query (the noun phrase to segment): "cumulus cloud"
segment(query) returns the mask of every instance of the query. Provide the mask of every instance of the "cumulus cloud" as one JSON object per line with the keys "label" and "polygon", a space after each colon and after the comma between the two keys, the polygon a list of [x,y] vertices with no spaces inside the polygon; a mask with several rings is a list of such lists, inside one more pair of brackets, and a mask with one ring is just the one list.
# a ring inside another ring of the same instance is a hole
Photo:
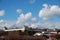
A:
{"label": "cumulus cloud", "polygon": [[31,11],[30,13],[29,11],[25,16],[25,20],[31,19],[32,15]]}
{"label": "cumulus cloud", "polygon": [[[52,29],[55,27],[55,25],[58,26],[58,24],[54,24],[54,23],[48,23],[48,22],[39,22],[39,21],[37,22],[37,18],[32,16],[32,13],[31,12],[29,12],[25,14],[22,13],[19,16],[16,22],[16,27],[23,27],[25,25],[29,26],[29,27],[35,28],[38,27],[38,28],[52,28]],[[51,15],[52,14],[52,9],[51,9],[54,6],[50,7],[49,5],[46,4],[43,4],[44,8],[42,8],[42,10],[40,11],[40,13],[39,13],[39,17],[43,18],[43,19],[49,19],[54,16]],[[49,11],[51,10],[51,14],[50,13]],[[55,9],[55,8],[54,8]],[[54,11],[55,12],[55,11]],[[47,16],[46,16],[47,15]],[[49,15],[50,15],[50,16]],[[51,16],[51,17],[50,16]]]}
{"label": "cumulus cloud", "polygon": [[4,20],[0,20],[0,23],[4,22],[2,21]]}
{"label": "cumulus cloud", "polygon": [[42,28],[43,29],[44,28],[55,29],[55,28],[60,29],[60,23],[56,22],[58,23],[48,22],[38,22],[34,23],[31,23],[31,25],[29,25],[30,27],[35,28],[40,28],[38,29]]}
{"label": "cumulus cloud", "polygon": [[37,18],[35,17],[30,20],[34,23],[37,21]]}
{"label": "cumulus cloud", "polygon": [[20,26],[24,26],[26,22],[27,25],[30,21],[32,17],[32,13],[31,12],[27,12],[29,13],[23,14],[23,13],[19,15],[18,19],[17,20],[16,25]]}
{"label": "cumulus cloud", "polygon": [[5,12],[4,10],[0,10],[0,16],[4,16]]}
{"label": "cumulus cloud", "polygon": [[18,24],[22,22],[28,21],[32,16],[31,12],[28,12],[28,13],[24,15],[23,13],[19,15],[21,16],[18,17],[17,24]]}
{"label": "cumulus cloud", "polygon": [[2,31],[6,25],[7,28],[9,28],[16,23],[12,21],[2,20],[0,20],[0,29],[3,28]]}
{"label": "cumulus cloud", "polygon": [[39,15],[39,17],[45,20],[51,19],[55,17],[60,17],[60,7],[57,5],[53,5],[43,4],[44,7],[40,10]]}
{"label": "cumulus cloud", "polygon": [[[56,23],[50,22],[52,23],[46,22],[40,22],[38,21],[37,23],[37,18],[32,16],[32,13],[30,12],[24,14],[23,15],[22,10],[18,9],[17,12],[22,14],[19,14],[19,18],[18,16],[17,21],[13,22],[14,21],[1,20],[0,21],[0,26],[3,27],[5,26],[13,28],[14,26],[14,28],[17,27],[24,27],[22,26],[26,25],[30,27],[37,28],[35,27],[42,28],[52,28],[50,29],[59,28],[60,27],[60,23]],[[39,14],[39,18],[40,17],[45,20],[50,19],[51,19],[56,16],[56,17],[60,17],[60,7],[56,5],[52,5],[51,7],[51,5],[43,4],[44,7],[40,10]]]}
{"label": "cumulus cloud", "polygon": [[24,27],[22,26],[26,25],[30,27],[34,26],[32,27],[38,27],[33,25],[37,25],[35,24],[37,20],[36,17],[33,17],[31,12],[27,12],[29,13],[23,14],[23,13],[19,15],[19,16],[16,22],[16,26],[19,27]]}
{"label": "cumulus cloud", "polygon": [[48,8],[48,5],[47,4],[43,4],[44,7],[47,8]]}
{"label": "cumulus cloud", "polygon": [[17,11],[16,9],[17,13],[21,14],[22,13],[23,13],[22,9],[17,9]]}
{"label": "cumulus cloud", "polygon": [[[25,25],[27,25],[28,27],[37,28],[35,27],[42,28],[47,28],[51,29],[58,28],[59,30],[60,26],[60,23],[56,22],[58,23],[50,22],[39,22],[31,23],[33,22],[28,20],[28,22],[25,20],[21,22],[21,20],[20,18],[19,24],[14,24],[17,22],[15,21],[16,22],[4,20],[0,20],[0,29],[3,28],[5,27],[3,26],[5,26],[10,29],[11,28],[16,28],[16,27],[20,28],[24,26]],[[17,21],[18,21],[18,20],[17,19]]]}

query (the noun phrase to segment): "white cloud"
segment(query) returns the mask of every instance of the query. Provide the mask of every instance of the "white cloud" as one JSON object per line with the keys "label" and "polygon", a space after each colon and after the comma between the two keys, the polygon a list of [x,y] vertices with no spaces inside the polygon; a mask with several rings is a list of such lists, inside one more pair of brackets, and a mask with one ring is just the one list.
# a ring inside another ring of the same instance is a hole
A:
{"label": "white cloud", "polygon": [[32,15],[31,11],[30,13],[29,11],[26,15],[25,13],[25,20],[31,19]]}
{"label": "white cloud", "polygon": [[55,17],[60,17],[60,7],[56,5],[48,6],[50,5],[44,4],[42,5],[45,7],[41,9],[39,13],[39,17],[40,17],[45,20],[51,19]]}
{"label": "white cloud", "polygon": [[48,5],[47,4],[43,4],[44,7],[47,8],[48,8]]}
{"label": "white cloud", "polygon": [[29,3],[32,4],[36,2],[36,0],[29,0]]}
{"label": "white cloud", "polygon": [[34,23],[37,21],[37,18],[35,17],[30,20]]}
{"label": "white cloud", "polygon": [[[25,25],[29,26],[29,27],[36,28],[37,26],[38,28],[50,28],[50,29],[58,28],[59,29],[60,28],[60,22],[54,23],[53,22],[35,22],[35,23],[32,23],[32,21],[29,22],[29,19],[28,22],[25,20],[23,22],[20,18],[20,21],[19,21],[20,23],[16,25],[15,23],[17,23],[12,21],[7,21],[7,20],[0,20],[0,30],[2,26],[3,29],[5,25],[7,28],[16,28],[17,26],[19,28],[23,27]],[[22,22],[21,22],[22,21]]]}
{"label": "white cloud", "polygon": [[18,17],[17,24],[18,24],[22,22],[28,21],[32,16],[31,12],[28,12],[28,13],[24,15],[23,13],[19,15],[21,16]]}
{"label": "white cloud", "polygon": [[[49,28],[53,29],[55,26],[55,24],[54,23],[42,22],[38,22],[40,21],[36,22],[37,20],[36,17],[32,17],[32,13],[31,12],[27,12],[29,13],[23,14],[23,13],[19,15],[19,16],[16,23],[16,27],[24,27],[22,26],[26,25],[33,28],[39,27],[37,28]],[[57,23],[56,26],[58,26]],[[54,24],[54,25],[53,26],[53,24]]]}
{"label": "white cloud", "polygon": [[4,20],[0,20],[0,23],[4,22],[2,21]]}
{"label": "white cloud", "polygon": [[11,21],[4,20],[0,20],[0,30],[2,27],[3,29],[5,25],[8,29],[9,28],[11,27],[11,26],[15,24],[15,22]]}
{"label": "white cloud", "polygon": [[31,24],[31,26],[29,27],[35,28],[38,26],[35,24]]}
{"label": "white cloud", "polygon": [[23,13],[22,9],[17,9],[17,11],[16,9],[17,13],[21,14],[22,13]]}
{"label": "white cloud", "polygon": [[[22,13],[22,10],[18,9],[17,12],[22,14],[19,14],[19,16],[17,20],[18,21],[12,22],[14,21],[1,20],[0,19],[0,24],[3,28],[5,26],[13,28],[14,27],[21,27],[25,25],[29,26],[30,27],[37,28],[35,27],[42,28],[52,28],[52,29],[56,27],[56,28],[60,28],[60,23],[56,23],[50,22],[52,23],[46,22],[40,22],[38,21],[37,23],[37,18],[32,16],[32,14],[33,13],[29,12],[25,14]],[[45,20],[50,19],[56,16],[59,17],[60,17],[60,7],[56,5],[48,6],[50,5],[44,4],[43,3],[44,9],[43,7],[41,11],[40,9],[39,16],[40,17]]]}
{"label": "white cloud", "polygon": [[23,13],[19,15],[18,19],[17,20],[16,25],[20,26],[24,26],[26,22],[27,25],[30,21],[32,17],[32,13],[30,12],[29,12],[24,15]]}
{"label": "white cloud", "polygon": [[[31,26],[36,27],[36,26],[33,26],[33,25],[36,25],[35,23],[36,23],[37,20],[36,20],[36,17],[32,17],[32,13],[31,12],[29,12],[25,14],[22,13],[22,14],[19,15],[18,19],[17,19],[16,25],[17,27],[22,27],[22,26],[27,25],[27,26],[31,27]],[[32,25],[32,24],[34,24]]]}
{"label": "white cloud", "polygon": [[0,10],[0,16],[4,16],[5,12],[4,10]]}

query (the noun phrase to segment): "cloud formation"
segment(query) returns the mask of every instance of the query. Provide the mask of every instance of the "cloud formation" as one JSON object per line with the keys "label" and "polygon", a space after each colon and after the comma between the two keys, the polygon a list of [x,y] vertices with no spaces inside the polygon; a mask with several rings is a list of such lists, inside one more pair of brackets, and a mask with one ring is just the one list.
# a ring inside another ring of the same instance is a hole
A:
{"label": "cloud formation", "polygon": [[20,14],[23,13],[22,9],[17,9],[16,12]]}
{"label": "cloud formation", "polygon": [[[19,28],[24,26],[25,25],[30,26],[28,27],[37,28],[35,27],[42,28],[49,28],[53,29],[56,28],[60,28],[60,23],[56,22],[58,23],[50,22],[42,22],[38,21],[37,23],[37,18],[35,16],[34,18],[31,12],[29,12],[24,14],[22,10],[20,9],[15,10],[19,13],[20,13],[19,16],[15,22],[4,20],[0,20],[0,23],[1,27],[7,26],[8,27],[14,28],[19,27]],[[39,13],[39,17],[45,20],[51,19],[55,17],[60,17],[60,7],[56,5],[53,5],[43,4],[43,8],[41,9]],[[2,13],[3,13],[3,12],[2,11]]]}
{"label": "cloud formation", "polygon": [[39,15],[39,17],[45,20],[51,19],[55,17],[60,17],[60,7],[56,5],[53,5],[43,4],[44,7],[40,10]]}
{"label": "cloud formation", "polygon": [[35,23],[36,20],[37,19],[32,17],[32,13],[31,12],[27,12],[29,13],[23,14],[23,13],[19,15],[19,16],[16,23],[17,26],[21,26],[21,27],[25,25],[30,25],[32,22],[33,20]]}
{"label": "cloud formation", "polygon": [[2,20],[0,20],[0,29],[3,28],[2,30],[4,30],[5,25],[7,28],[9,28],[16,23],[12,21]]}
{"label": "cloud formation", "polygon": [[4,10],[0,10],[0,16],[4,16],[5,12]]}
{"label": "cloud formation", "polygon": [[32,14],[33,13],[29,12],[28,13],[24,15],[23,13],[19,15],[17,22],[17,24],[30,20],[32,16]]}

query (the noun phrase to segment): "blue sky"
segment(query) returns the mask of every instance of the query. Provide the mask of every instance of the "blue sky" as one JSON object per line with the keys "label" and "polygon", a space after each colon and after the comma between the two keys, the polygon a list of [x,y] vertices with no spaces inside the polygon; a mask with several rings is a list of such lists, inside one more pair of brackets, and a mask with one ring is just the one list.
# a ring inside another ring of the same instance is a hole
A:
{"label": "blue sky", "polygon": [[31,4],[30,1],[31,0],[0,0],[0,9],[5,10],[5,14],[2,18],[1,16],[0,19],[9,20],[16,20],[18,16],[17,12],[15,11],[18,9],[22,9],[24,13],[31,12],[32,12],[33,16],[39,17],[38,16],[38,12],[39,14],[40,9],[42,9],[42,5],[46,3],[46,4],[55,5],[59,5],[60,6],[59,2],[60,4],[60,1],[58,0],[35,0],[35,2]]}
{"label": "blue sky", "polygon": [[[58,14],[57,13],[55,14],[55,12],[54,12],[54,15],[52,17],[50,17],[51,16],[51,14],[50,15],[48,15],[48,17],[45,16],[44,14],[43,16],[39,17],[39,13],[40,15],[44,13],[41,13],[41,14],[39,12],[41,12],[40,10],[42,10],[42,11],[46,9],[43,9],[47,5],[48,7],[50,7],[50,8],[48,8],[48,10],[54,6],[57,8],[60,8],[60,0],[0,0],[0,10],[4,10],[4,15],[0,16],[0,20],[16,21],[19,20],[19,18],[21,19],[20,16],[21,14],[23,15],[25,15],[28,13],[31,15],[29,12],[31,12],[32,13],[32,16],[33,18],[36,17],[36,18],[38,22],[46,22],[47,21],[47,22],[52,22],[53,21],[53,22],[60,22],[60,18],[59,18],[60,12],[58,11],[59,13]],[[22,13],[17,12],[18,9],[20,9],[22,11]],[[44,20],[44,17],[45,19],[48,18],[49,20]],[[49,18],[53,18],[53,20]],[[46,4],[43,6],[43,4]],[[46,11],[49,12],[49,11]],[[57,7],[57,6],[59,6]],[[56,15],[54,16],[54,15]],[[56,16],[58,16],[56,17]],[[41,18],[41,17],[43,17]],[[56,6],[55,5],[56,5]],[[22,14],[23,13],[23,14]],[[25,20],[25,19],[24,20]]]}

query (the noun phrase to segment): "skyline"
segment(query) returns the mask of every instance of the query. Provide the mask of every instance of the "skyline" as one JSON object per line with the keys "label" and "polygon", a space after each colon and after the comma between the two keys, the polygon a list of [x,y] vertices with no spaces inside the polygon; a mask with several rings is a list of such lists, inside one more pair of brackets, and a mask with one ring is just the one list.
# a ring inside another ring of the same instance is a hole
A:
{"label": "skyline", "polygon": [[60,3],[59,5],[60,1],[60,0],[0,0],[0,26],[3,26],[1,27],[5,26],[10,27],[14,27],[15,26],[20,28],[22,26],[27,25],[31,27],[45,28],[53,28],[51,29],[56,28],[60,28]]}

